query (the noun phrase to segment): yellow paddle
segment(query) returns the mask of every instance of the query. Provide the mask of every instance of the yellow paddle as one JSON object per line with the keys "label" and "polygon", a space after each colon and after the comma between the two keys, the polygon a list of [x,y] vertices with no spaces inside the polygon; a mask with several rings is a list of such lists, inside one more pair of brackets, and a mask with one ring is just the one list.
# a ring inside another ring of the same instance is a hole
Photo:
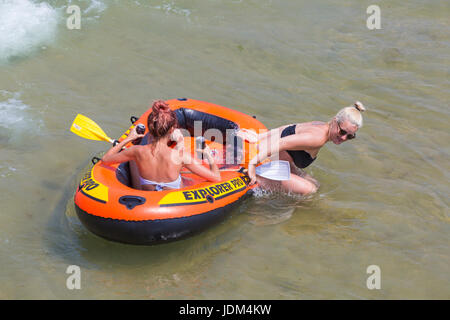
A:
{"label": "yellow paddle", "polygon": [[78,114],[74,120],[70,129],[70,131],[80,136],[80,137],[92,140],[106,141],[112,143],[115,141],[107,136],[105,132],[92,120],[87,117],[82,115],[83,114]]}

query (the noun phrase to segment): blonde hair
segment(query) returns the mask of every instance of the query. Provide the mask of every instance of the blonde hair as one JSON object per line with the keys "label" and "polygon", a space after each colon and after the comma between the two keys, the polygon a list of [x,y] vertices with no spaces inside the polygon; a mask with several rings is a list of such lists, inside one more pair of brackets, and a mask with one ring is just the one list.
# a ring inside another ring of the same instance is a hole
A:
{"label": "blonde hair", "polygon": [[350,121],[350,122],[358,127],[358,129],[362,127],[363,123],[362,113],[366,110],[362,103],[358,101],[357,101],[351,106],[349,106],[342,109],[337,113],[335,117],[338,123],[341,123],[346,120]]}

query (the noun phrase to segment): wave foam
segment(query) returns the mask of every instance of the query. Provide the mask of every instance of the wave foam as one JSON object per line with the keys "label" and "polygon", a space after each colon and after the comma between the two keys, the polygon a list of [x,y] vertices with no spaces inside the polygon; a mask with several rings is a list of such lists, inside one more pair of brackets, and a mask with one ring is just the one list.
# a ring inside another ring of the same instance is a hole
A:
{"label": "wave foam", "polygon": [[98,14],[104,11],[107,7],[105,3],[101,1],[97,0],[91,0],[89,6],[82,12],[85,13],[93,13],[91,12]]}
{"label": "wave foam", "polygon": [[[7,98],[7,100],[0,101],[0,127],[6,128],[10,128],[24,121],[25,110],[29,107],[19,99],[20,93],[11,93],[1,90],[0,95],[1,95]],[[7,97],[10,96],[10,98]]]}
{"label": "wave foam", "polygon": [[190,21],[190,17],[192,13],[191,10],[179,7],[174,1],[164,1],[161,5],[155,6],[150,6],[150,7],[155,9],[162,10],[166,15],[173,14],[182,16],[186,17],[187,20]]}
{"label": "wave foam", "polygon": [[32,115],[30,113],[31,108],[20,99],[21,93],[19,92],[12,93],[4,90],[0,90],[0,141],[4,134],[10,133],[9,135],[23,133],[25,128],[28,134],[39,131],[43,124],[41,119],[37,119]]}
{"label": "wave foam", "polygon": [[58,11],[45,2],[38,3],[28,0],[0,0],[0,62],[6,62],[12,58],[25,55],[40,47],[44,46],[52,42],[56,35],[59,16]]}

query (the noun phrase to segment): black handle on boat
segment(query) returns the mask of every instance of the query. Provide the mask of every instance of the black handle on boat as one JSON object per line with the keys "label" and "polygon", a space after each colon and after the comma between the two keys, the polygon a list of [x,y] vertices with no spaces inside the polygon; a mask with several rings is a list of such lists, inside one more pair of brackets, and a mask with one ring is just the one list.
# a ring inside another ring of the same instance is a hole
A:
{"label": "black handle on boat", "polygon": [[138,196],[126,195],[128,196],[123,196],[119,198],[119,202],[127,207],[127,209],[131,210],[136,206],[144,204],[146,201],[146,199],[142,197]]}
{"label": "black handle on boat", "polygon": [[130,120],[133,125],[138,119],[136,116],[131,116]]}
{"label": "black handle on boat", "polygon": [[102,160],[101,159],[97,157],[93,157],[91,160],[92,164],[95,165],[98,161]]}

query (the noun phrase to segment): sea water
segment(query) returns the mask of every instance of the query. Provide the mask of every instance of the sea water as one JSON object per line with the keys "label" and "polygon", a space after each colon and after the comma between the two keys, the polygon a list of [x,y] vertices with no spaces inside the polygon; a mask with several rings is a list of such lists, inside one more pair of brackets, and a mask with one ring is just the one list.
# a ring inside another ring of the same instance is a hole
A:
{"label": "sea water", "polygon": [[[381,29],[367,28],[368,8],[372,1],[208,0],[121,1],[95,0],[74,1],[0,0],[0,298],[171,299],[336,299],[449,298],[449,152],[449,7],[447,1],[379,1]],[[306,171],[322,184],[316,195],[305,197],[262,192],[242,203],[224,222],[192,238],[160,246],[140,247],[117,244],[94,236],[81,225],[74,211],[73,194],[92,157],[103,153],[109,144],[81,139],[68,131],[78,112],[94,119],[112,138],[117,138],[130,126],[129,116],[140,116],[154,100],[186,97],[215,103],[255,116],[269,128],[297,122],[329,121],[339,109],[359,100],[368,108],[356,139],[338,146],[328,143],[320,152],[316,161]],[[67,29],[67,6],[78,6],[81,20],[80,29]],[[82,287],[70,289],[67,284],[69,266],[79,266]],[[381,289],[370,289],[366,284],[374,264],[381,270]]]}

